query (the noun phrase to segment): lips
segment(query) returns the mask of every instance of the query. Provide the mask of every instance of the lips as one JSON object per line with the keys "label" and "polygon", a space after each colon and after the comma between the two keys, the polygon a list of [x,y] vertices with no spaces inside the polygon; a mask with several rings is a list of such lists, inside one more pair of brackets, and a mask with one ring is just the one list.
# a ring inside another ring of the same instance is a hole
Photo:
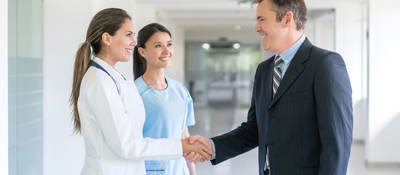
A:
{"label": "lips", "polygon": [[132,54],[133,50],[132,48],[128,48],[126,49],[129,54]]}
{"label": "lips", "polygon": [[171,58],[169,57],[164,57],[162,58],[158,58],[162,61],[167,61]]}
{"label": "lips", "polygon": [[260,31],[259,33],[262,38],[263,38],[268,35],[267,34],[267,33],[263,31]]}

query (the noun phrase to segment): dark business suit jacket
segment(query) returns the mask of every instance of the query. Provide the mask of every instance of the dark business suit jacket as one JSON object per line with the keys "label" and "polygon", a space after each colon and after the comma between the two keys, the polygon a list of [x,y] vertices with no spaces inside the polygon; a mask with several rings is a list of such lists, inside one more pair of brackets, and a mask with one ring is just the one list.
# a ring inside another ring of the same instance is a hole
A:
{"label": "dark business suit jacket", "polygon": [[259,175],[262,175],[266,158],[266,149],[268,144],[270,149],[269,158],[272,175],[345,175],[347,168],[351,147],[353,122],[352,111],[352,94],[350,82],[344,61],[340,55],[314,46],[306,39],[293,58],[282,80],[274,98],[272,94],[272,86],[274,59],[270,58],[259,65],[256,72],[251,104],[246,122],[231,132],[212,138],[216,148],[216,159],[212,160],[212,164],[217,164],[223,161],[248,151],[258,146],[259,150],[258,160],[259,164]]}

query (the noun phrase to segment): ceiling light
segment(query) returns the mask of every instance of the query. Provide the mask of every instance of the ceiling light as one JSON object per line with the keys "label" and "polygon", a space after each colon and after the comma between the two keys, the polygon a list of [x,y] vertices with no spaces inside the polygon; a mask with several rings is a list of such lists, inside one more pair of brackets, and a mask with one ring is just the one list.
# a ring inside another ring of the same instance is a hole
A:
{"label": "ceiling light", "polygon": [[234,49],[239,49],[241,47],[239,43],[234,43],[233,46]]}
{"label": "ceiling light", "polygon": [[203,49],[208,50],[210,49],[210,44],[208,43],[203,43],[202,46]]}

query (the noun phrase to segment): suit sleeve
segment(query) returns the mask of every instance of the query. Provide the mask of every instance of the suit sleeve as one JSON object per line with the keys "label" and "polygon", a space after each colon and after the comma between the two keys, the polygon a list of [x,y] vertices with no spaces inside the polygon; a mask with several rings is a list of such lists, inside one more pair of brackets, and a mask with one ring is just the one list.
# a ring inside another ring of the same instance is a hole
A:
{"label": "suit sleeve", "polygon": [[239,127],[225,134],[212,138],[215,146],[215,151],[216,155],[215,159],[211,160],[211,164],[215,165],[224,161],[231,158],[246,152],[258,146],[258,130],[256,118],[255,99],[256,92],[255,92],[257,80],[258,69],[260,69],[260,65],[256,72],[255,81],[253,88],[252,98],[251,101],[251,105],[248,112],[247,121],[242,123]]}
{"label": "suit sleeve", "polygon": [[150,160],[171,159],[176,159],[182,156],[182,148],[180,139],[159,139],[143,138],[142,133],[136,132],[132,123],[137,122],[125,112],[125,108],[114,84],[110,78],[105,75],[103,76],[97,76],[95,82],[88,85],[88,89],[87,93],[89,106],[95,115],[95,121],[102,133],[106,143],[116,155],[124,159],[146,159]]}
{"label": "suit sleeve", "polygon": [[319,175],[341,175],[346,174],[349,159],[352,140],[353,121],[352,108],[352,92],[350,82],[344,62],[340,55],[332,53],[320,58],[315,78],[314,90],[315,94],[317,117],[321,143]]}

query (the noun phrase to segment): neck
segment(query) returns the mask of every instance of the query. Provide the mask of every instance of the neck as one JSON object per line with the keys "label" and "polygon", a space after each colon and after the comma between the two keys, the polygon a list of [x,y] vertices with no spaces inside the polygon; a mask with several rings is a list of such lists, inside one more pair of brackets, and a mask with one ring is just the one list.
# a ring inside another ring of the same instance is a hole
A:
{"label": "neck", "polygon": [[96,53],[96,57],[100,58],[102,60],[114,68],[114,67],[116,63],[117,62],[112,59],[111,58],[107,53],[101,52],[97,54]]}
{"label": "neck", "polygon": [[159,90],[167,88],[167,83],[165,80],[164,68],[153,68],[148,66],[146,69],[146,71],[142,76],[145,82],[150,86],[155,89],[159,89]]}
{"label": "neck", "polygon": [[278,54],[281,54],[288,49],[301,38],[304,33],[304,31],[302,30],[299,31],[295,30],[294,32],[290,32],[290,33],[286,39],[284,40],[283,41],[282,47],[279,47],[282,49],[278,49],[277,51],[274,51]]}

